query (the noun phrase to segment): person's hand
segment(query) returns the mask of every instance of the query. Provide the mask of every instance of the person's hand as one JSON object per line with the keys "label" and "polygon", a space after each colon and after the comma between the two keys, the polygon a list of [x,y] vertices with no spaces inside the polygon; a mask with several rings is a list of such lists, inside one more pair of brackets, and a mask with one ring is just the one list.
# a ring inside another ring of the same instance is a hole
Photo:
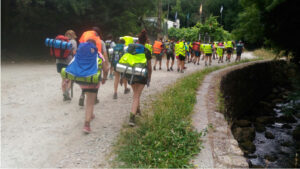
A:
{"label": "person's hand", "polygon": [[108,71],[105,72],[104,70],[103,73],[102,84],[106,84],[105,83],[107,79],[108,73]]}
{"label": "person's hand", "polygon": [[104,72],[108,72],[109,70],[109,65],[108,61],[105,61],[103,66],[103,70]]}

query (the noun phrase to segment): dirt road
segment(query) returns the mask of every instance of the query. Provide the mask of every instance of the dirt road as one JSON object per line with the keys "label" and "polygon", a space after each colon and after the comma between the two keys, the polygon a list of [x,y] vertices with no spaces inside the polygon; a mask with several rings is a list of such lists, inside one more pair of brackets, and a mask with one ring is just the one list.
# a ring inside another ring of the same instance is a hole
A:
{"label": "dirt road", "polygon": [[[2,148],[1,155],[1,167],[26,167],[30,168],[53,167],[109,167],[107,156],[110,152],[112,145],[115,141],[123,124],[127,122],[131,105],[132,93],[125,95],[123,94],[124,88],[119,86],[118,99],[113,101],[113,80],[108,80],[106,84],[100,87],[99,95],[100,103],[95,106],[95,113],[96,117],[91,125],[92,133],[88,135],[83,134],[82,130],[84,119],[84,109],[78,105],[80,90],[78,85],[74,85],[74,96],[71,102],[63,102],[60,87],[60,77],[56,72],[56,68],[54,63],[48,64],[33,64],[5,64],[1,66],[2,71],[1,92],[1,134],[2,140],[1,144]],[[159,71],[154,71],[150,88],[145,88],[142,95],[142,102],[148,96],[157,92],[163,91],[165,87],[172,83],[177,79],[190,73],[203,68],[204,63],[201,60],[201,65],[187,64],[187,69],[185,73],[167,72],[164,60],[163,65],[163,70]],[[242,57],[253,57],[251,53],[245,53]],[[215,60],[212,65],[217,65]]]}

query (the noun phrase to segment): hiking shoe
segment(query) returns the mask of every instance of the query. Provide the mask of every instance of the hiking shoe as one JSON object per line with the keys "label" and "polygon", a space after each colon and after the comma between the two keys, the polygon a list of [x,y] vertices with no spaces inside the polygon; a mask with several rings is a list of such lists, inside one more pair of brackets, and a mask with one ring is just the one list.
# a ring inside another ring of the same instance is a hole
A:
{"label": "hiking shoe", "polygon": [[170,70],[171,69],[167,69],[168,73]]}
{"label": "hiking shoe", "polygon": [[124,94],[128,94],[130,91],[129,87],[128,89],[127,87],[124,91]]}
{"label": "hiking shoe", "polygon": [[95,104],[98,104],[100,102],[98,98],[95,99]]}
{"label": "hiking shoe", "polygon": [[114,93],[113,98],[113,99],[117,99],[117,93]]}
{"label": "hiking shoe", "polygon": [[84,95],[82,96],[80,96],[79,102],[79,106],[84,106],[84,99],[85,99]]}
{"label": "hiking shoe", "polygon": [[161,66],[159,69],[160,70],[162,70]]}
{"label": "hiking shoe", "polygon": [[63,93],[63,98],[64,96],[63,101],[66,101],[71,100],[71,96],[70,98],[69,93],[70,92],[66,91]]}
{"label": "hiking shoe", "polygon": [[139,106],[137,109],[137,110],[136,114],[141,116],[141,111]]}
{"label": "hiking shoe", "polygon": [[177,69],[177,72],[181,71],[179,70],[181,69]]}
{"label": "hiking shoe", "polygon": [[134,127],[135,125],[135,115],[131,113],[130,114],[129,124],[128,122],[129,126]]}
{"label": "hiking shoe", "polygon": [[153,68],[154,72],[156,69],[156,67],[154,65]]}
{"label": "hiking shoe", "polygon": [[89,134],[91,131],[90,124],[87,122],[85,122],[85,124],[83,128],[83,131],[85,134]]}
{"label": "hiking shoe", "polygon": [[197,63],[197,65],[200,65],[200,63]]}
{"label": "hiking shoe", "polygon": [[171,67],[170,66],[170,70],[173,71],[173,68]]}

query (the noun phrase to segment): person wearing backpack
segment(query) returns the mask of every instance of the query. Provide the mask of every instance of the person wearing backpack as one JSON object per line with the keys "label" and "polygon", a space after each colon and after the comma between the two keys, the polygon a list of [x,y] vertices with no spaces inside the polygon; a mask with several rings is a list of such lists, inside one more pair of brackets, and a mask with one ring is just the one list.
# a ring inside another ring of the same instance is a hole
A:
{"label": "person wearing backpack", "polygon": [[[64,36],[62,35],[57,36],[56,40],[57,39],[61,39],[59,40],[70,42],[72,45],[72,47],[70,51],[66,54],[68,56],[64,57],[56,58],[56,62],[57,72],[60,73],[61,73],[62,68],[63,68],[67,67],[70,62],[73,58],[73,57],[76,52],[77,48],[77,44],[76,39],[77,37],[74,31],[72,30],[67,30]],[[71,100],[71,98],[69,92],[71,88],[71,81],[67,79],[62,78],[62,82],[61,84],[63,95],[63,99],[64,101]],[[62,49],[58,49],[60,50],[59,53],[64,53],[64,56],[66,52],[62,52]],[[53,53],[55,53],[54,51]]]}
{"label": "person wearing backpack", "polygon": [[[166,65],[167,67],[167,71],[173,71],[173,67],[175,58],[174,53],[175,43],[174,45],[174,40],[172,40],[168,42],[166,46],[165,44],[166,48],[167,60]],[[172,59],[171,64],[170,68],[169,66],[169,63],[170,59]]]}
{"label": "person wearing backpack", "polygon": [[[133,90],[133,98],[131,110],[130,114],[129,125],[131,126],[135,126],[135,119],[136,115],[140,115],[141,114],[140,107],[140,98],[143,90],[146,84],[147,84],[148,87],[151,80],[152,71],[151,64],[151,53],[145,46],[145,44],[147,40],[147,34],[146,30],[142,30],[138,37],[138,42],[135,44],[130,44],[128,47],[128,53],[126,53],[122,56],[117,67],[117,71],[121,71],[118,69],[118,65],[127,67],[121,72],[125,74],[125,78],[126,77]],[[136,71],[139,75],[135,75]],[[127,70],[130,68],[129,72]],[[140,70],[141,72],[138,71]]]}
{"label": "person wearing backpack", "polygon": [[125,40],[120,38],[119,43],[117,43],[113,49],[112,63],[112,67],[114,70],[115,79],[114,82],[114,92],[113,99],[117,99],[117,91],[120,80],[122,81],[121,84],[123,84],[125,88],[124,90],[124,94],[126,94],[130,92],[130,90],[127,86],[127,80],[124,78],[120,79],[120,73],[116,71],[116,66],[119,61],[121,57],[126,52],[124,51],[125,45]]}
{"label": "person wearing backpack", "polygon": [[156,58],[153,68],[155,71],[156,69],[156,65],[158,61],[159,63],[159,70],[161,70],[161,66],[163,53],[163,49],[164,47],[162,42],[162,38],[160,38],[156,40],[153,45],[153,52]]}
{"label": "person wearing backpack", "polygon": [[241,60],[241,55],[243,51],[244,47],[244,46],[241,40],[237,43],[236,48],[236,54],[237,52],[236,56],[237,54],[235,62],[237,62]]}
{"label": "person wearing backpack", "polygon": [[116,44],[115,43],[113,40],[113,38],[111,34],[109,34],[106,41],[105,42],[106,49],[109,60],[110,64],[111,62],[109,77],[111,79],[113,79],[113,68],[112,59],[112,55],[109,51],[114,48]]}
{"label": "person wearing backpack", "polygon": [[[109,70],[109,66],[108,62],[109,60],[107,54],[105,42],[101,39],[101,31],[99,27],[93,27],[92,29],[87,31],[83,33],[79,40],[80,44],[81,43],[87,42],[87,40],[94,40],[96,44],[97,50],[98,48],[98,53],[102,55],[100,56],[103,56],[103,61],[102,66],[103,76],[102,83],[104,84],[107,79],[108,74]],[[79,101],[79,105],[82,106],[84,106],[84,102],[85,96],[83,90],[82,92]],[[95,104],[99,103],[99,101],[96,96],[96,99]]]}
{"label": "person wearing backpack", "polygon": [[88,39],[86,42],[80,43],[78,49],[74,58],[67,68],[63,69],[61,75],[63,75],[79,84],[81,88],[87,97],[85,113],[85,121],[83,130],[86,134],[91,132],[90,124],[91,120],[95,118],[94,111],[94,105],[100,84],[101,76],[101,71],[98,67],[99,65],[99,61],[101,53],[98,53],[98,50],[96,46],[96,42],[92,39]]}

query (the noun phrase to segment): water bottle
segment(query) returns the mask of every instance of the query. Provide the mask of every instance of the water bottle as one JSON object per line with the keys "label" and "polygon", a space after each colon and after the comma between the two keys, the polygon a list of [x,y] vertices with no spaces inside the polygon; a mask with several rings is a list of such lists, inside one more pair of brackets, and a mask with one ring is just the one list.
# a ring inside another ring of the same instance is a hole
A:
{"label": "water bottle", "polygon": [[145,68],[135,67],[135,68],[128,66],[117,63],[116,67],[116,71],[121,73],[125,73],[125,70],[127,74],[134,74],[134,75],[146,77],[147,75],[147,69]]}

